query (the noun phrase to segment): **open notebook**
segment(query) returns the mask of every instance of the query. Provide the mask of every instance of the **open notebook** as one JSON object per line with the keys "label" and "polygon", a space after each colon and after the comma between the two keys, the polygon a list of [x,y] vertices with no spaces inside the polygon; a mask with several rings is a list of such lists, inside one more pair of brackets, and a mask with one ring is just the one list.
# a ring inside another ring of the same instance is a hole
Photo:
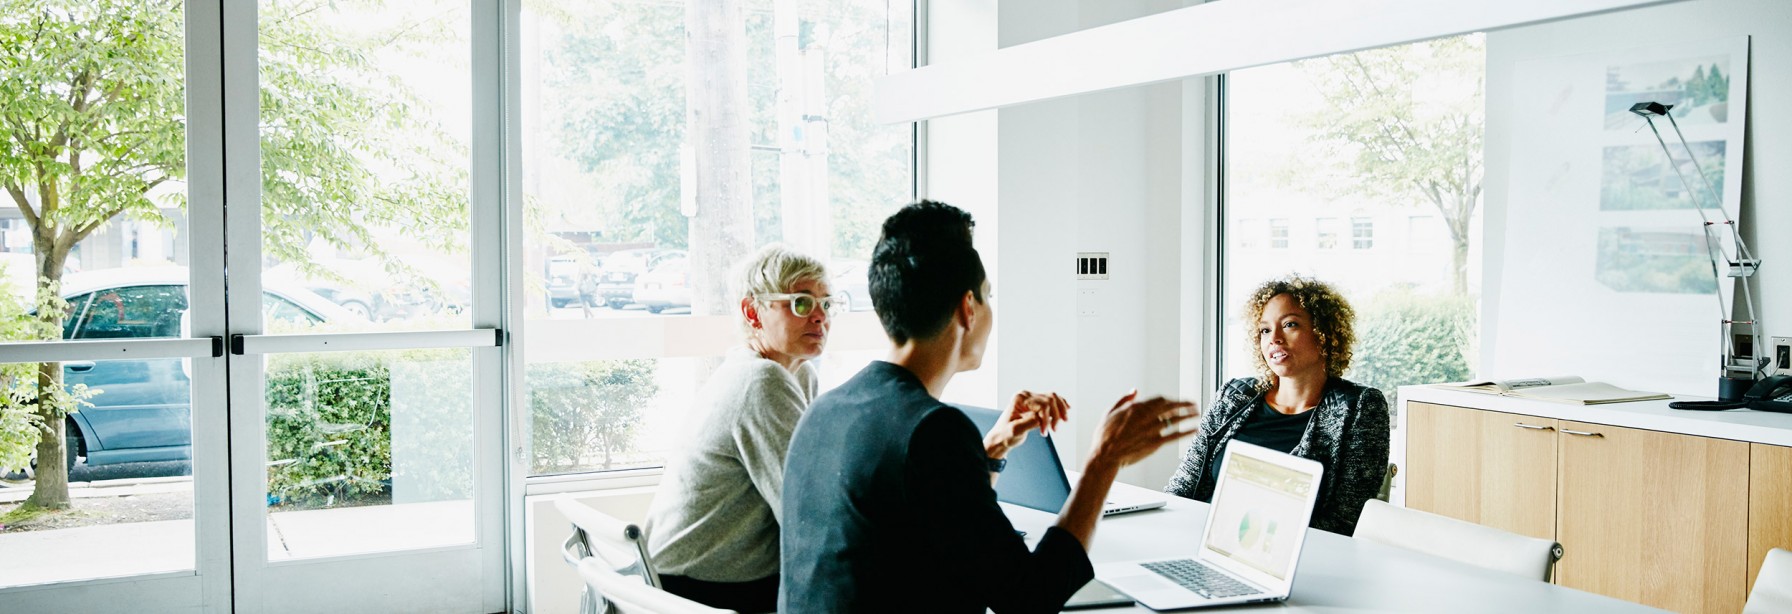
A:
{"label": "open notebook", "polygon": [[1557,376],[1542,378],[1529,378],[1506,380],[1487,380],[1459,383],[1437,384],[1438,387],[1472,392],[1563,403],[1589,405],[1652,400],[1671,399],[1670,395],[1662,393],[1631,390],[1600,382],[1588,382],[1577,376]]}

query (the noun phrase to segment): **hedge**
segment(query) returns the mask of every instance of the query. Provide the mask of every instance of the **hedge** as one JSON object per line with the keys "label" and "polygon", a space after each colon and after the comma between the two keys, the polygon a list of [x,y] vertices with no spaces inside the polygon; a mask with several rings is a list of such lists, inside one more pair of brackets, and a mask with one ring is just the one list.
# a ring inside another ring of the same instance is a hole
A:
{"label": "hedge", "polygon": [[1356,327],[1357,338],[1352,367],[1346,378],[1360,384],[1381,389],[1393,407],[1398,386],[1467,380],[1473,375],[1470,359],[1475,350],[1476,328],[1475,302],[1466,296],[1418,294],[1407,288],[1392,288],[1380,293],[1366,305],[1359,305]]}

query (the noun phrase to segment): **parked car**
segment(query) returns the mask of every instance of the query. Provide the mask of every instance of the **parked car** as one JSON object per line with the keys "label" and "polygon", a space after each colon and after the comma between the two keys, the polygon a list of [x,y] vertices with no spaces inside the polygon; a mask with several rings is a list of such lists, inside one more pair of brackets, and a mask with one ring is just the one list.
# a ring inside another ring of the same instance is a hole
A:
{"label": "parked car", "polygon": [[638,303],[634,296],[636,278],[669,259],[686,258],[686,253],[682,250],[656,248],[619,251],[611,254],[602,260],[601,275],[596,285],[596,293],[602,302],[614,309],[620,309],[632,303]]}
{"label": "parked car", "polygon": [[836,297],[844,297],[849,311],[868,311],[874,308],[868,289],[868,270],[866,262],[850,260],[836,262],[831,267],[833,274],[829,282],[831,294]]}
{"label": "parked car", "polygon": [[302,287],[325,298],[364,319],[377,322],[407,319],[443,313],[461,313],[470,302],[470,292],[465,283],[464,263],[438,262],[427,257],[406,256],[404,262],[435,281],[420,279],[397,279],[374,259],[316,259],[312,264],[341,276],[342,280],[303,273],[289,263],[270,268],[264,275],[264,280],[277,280],[286,284]]}
{"label": "parked car", "polygon": [[649,272],[638,277],[633,292],[633,301],[642,305],[650,312],[659,313],[665,309],[678,307],[689,308],[692,303],[688,258],[680,257],[664,259]]}
{"label": "parked car", "polygon": [[603,303],[597,293],[600,274],[593,266],[583,263],[577,255],[560,255],[549,259],[546,272],[546,284],[550,304],[555,308],[563,308],[582,302],[592,307]]}
{"label": "parked car", "polygon": [[[191,385],[184,358],[158,358],[137,360],[66,361],[62,363],[66,385],[84,384],[97,392],[82,409],[67,416],[68,465],[72,467],[76,456],[85,456],[88,466],[143,461],[185,460],[191,458]],[[189,275],[185,267],[114,268],[65,276],[61,292],[70,305],[62,335],[67,340],[178,337],[185,336]],[[261,296],[264,320],[317,324],[330,321],[352,321],[357,316],[317,294],[292,284],[268,281]]]}

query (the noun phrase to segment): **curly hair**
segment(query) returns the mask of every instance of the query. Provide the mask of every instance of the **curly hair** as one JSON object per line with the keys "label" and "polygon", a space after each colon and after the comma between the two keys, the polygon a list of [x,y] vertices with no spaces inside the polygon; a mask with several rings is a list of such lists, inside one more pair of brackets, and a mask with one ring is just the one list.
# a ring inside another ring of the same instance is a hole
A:
{"label": "curly hair", "polygon": [[1243,307],[1245,338],[1255,359],[1255,369],[1258,375],[1257,388],[1266,392],[1275,382],[1277,377],[1270,369],[1260,350],[1258,335],[1259,321],[1268,302],[1278,295],[1287,294],[1312,317],[1312,330],[1316,336],[1328,378],[1340,378],[1350,365],[1355,338],[1354,325],[1355,313],[1347,300],[1336,290],[1324,282],[1296,275],[1266,281],[1251,292]]}

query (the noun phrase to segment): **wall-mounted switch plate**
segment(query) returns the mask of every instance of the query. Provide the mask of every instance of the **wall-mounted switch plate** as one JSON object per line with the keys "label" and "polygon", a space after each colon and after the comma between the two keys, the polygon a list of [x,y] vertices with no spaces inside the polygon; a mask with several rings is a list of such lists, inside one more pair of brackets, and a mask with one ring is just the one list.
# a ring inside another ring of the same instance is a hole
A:
{"label": "wall-mounted switch plate", "polygon": [[1077,257],[1077,280],[1104,280],[1109,278],[1108,269],[1109,252],[1078,252]]}
{"label": "wall-mounted switch plate", "polygon": [[1099,292],[1094,288],[1079,288],[1076,304],[1079,317],[1097,317],[1101,314]]}
{"label": "wall-mounted switch plate", "polygon": [[1771,343],[1769,347],[1773,360],[1773,364],[1776,374],[1792,375],[1792,337],[1771,337]]}

